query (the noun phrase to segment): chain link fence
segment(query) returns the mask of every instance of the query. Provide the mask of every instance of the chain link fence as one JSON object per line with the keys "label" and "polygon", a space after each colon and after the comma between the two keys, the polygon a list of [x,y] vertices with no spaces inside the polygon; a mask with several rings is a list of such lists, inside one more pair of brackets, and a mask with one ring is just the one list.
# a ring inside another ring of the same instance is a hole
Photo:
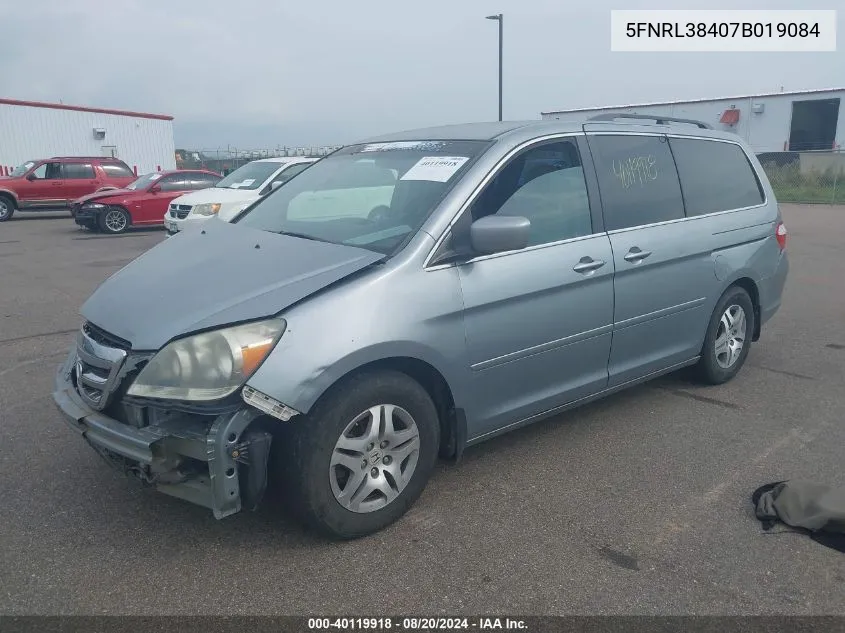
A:
{"label": "chain link fence", "polygon": [[758,157],[770,181],[779,202],[845,204],[845,152],[838,150],[833,151],[777,152],[759,154]]}
{"label": "chain link fence", "polygon": [[188,149],[176,149],[176,163],[178,169],[208,169],[226,175],[245,164],[257,159],[287,157],[322,157],[338,149],[341,146],[299,146],[295,147],[285,146],[280,146],[269,149],[241,149],[232,147],[220,148]]}

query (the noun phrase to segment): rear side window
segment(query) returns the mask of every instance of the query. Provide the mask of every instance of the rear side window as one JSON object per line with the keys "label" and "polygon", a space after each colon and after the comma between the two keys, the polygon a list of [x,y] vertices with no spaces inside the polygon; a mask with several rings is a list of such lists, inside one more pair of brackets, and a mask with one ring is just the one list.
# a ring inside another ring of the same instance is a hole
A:
{"label": "rear side window", "polygon": [[764,200],[759,182],[747,157],[738,144],[699,139],[689,139],[671,138],[670,143],[677,167],[683,192],[687,216],[692,216],[753,206],[761,204]]}
{"label": "rear side window", "polygon": [[114,177],[121,177],[134,178],[135,176],[132,170],[126,165],[118,163],[102,163],[101,167],[107,176]]}
{"label": "rear side window", "polygon": [[607,231],[684,218],[684,206],[677,172],[667,138],[662,136],[628,135],[595,135],[588,138],[597,172]]}
{"label": "rear side window", "polygon": [[67,179],[95,179],[94,167],[91,164],[75,163],[64,163],[64,177]]}

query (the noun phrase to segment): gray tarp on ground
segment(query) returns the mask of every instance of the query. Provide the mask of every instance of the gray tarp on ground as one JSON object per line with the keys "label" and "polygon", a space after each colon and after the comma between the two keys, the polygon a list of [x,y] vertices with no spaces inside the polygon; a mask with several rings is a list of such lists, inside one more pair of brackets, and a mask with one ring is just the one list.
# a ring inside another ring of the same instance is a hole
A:
{"label": "gray tarp on ground", "polygon": [[778,521],[795,528],[807,530],[814,539],[830,547],[845,551],[845,487],[836,487],[800,480],[791,480],[767,485],[758,489],[752,497],[755,507],[755,513],[766,529],[770,529]]}

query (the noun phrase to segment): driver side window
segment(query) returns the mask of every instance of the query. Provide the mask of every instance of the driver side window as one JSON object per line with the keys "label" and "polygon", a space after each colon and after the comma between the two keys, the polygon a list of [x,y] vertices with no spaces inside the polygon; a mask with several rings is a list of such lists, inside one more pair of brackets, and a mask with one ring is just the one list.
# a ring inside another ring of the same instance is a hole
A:
{"label": "driver side window", "polygon": [[471,211],[473,220],[492,214],[527,217],[531,224],[529,246],[544,244],[592,234],[592,224],[585,180],[581,160],[575,143],[570,141],[556,141],[531,148],[513,158],[494,178],[474,203]]}
{"label": "driver side window", "polygon": [[160,191],[164,192],[183,191],[191,190],[190,175],[175,174],[177,175],[173,175],[167,176],[158,181],[160,187]]}
{"label": "driver side window", "polygon": [[34,170],[33,170],[32,174],[36,179],[43,180],[53,180],[62,178],[61,171],[61,163],[43,163]]}

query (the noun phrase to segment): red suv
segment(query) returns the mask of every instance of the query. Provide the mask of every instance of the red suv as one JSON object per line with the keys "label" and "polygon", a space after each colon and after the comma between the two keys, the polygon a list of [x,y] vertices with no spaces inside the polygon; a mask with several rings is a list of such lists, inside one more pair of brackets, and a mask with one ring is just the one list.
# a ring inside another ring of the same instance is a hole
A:
{"label": "red suv", "polygon": [[91,230],[114,234],[121,233],[131,226],[144,226],[163,225],[170,201],[189,192],[212,187],[223,178],[220,174],[204,170],[176,170],[151,173],[140,177],[123,189],[115,191],[103,191],[85,196],[73,202],[71,210],[77,224]]}
{"label": "red suv", "polygon": [[117,159],[105,157],[54,157],[49,159],[29,161],[15,168],[8,177],[0,177],[0,222],[9,220],[16,209],[29,211],[67,209],[72,201],[80,197],[100,190],[122,188],[133,182],[137,177],[125,163]]}

